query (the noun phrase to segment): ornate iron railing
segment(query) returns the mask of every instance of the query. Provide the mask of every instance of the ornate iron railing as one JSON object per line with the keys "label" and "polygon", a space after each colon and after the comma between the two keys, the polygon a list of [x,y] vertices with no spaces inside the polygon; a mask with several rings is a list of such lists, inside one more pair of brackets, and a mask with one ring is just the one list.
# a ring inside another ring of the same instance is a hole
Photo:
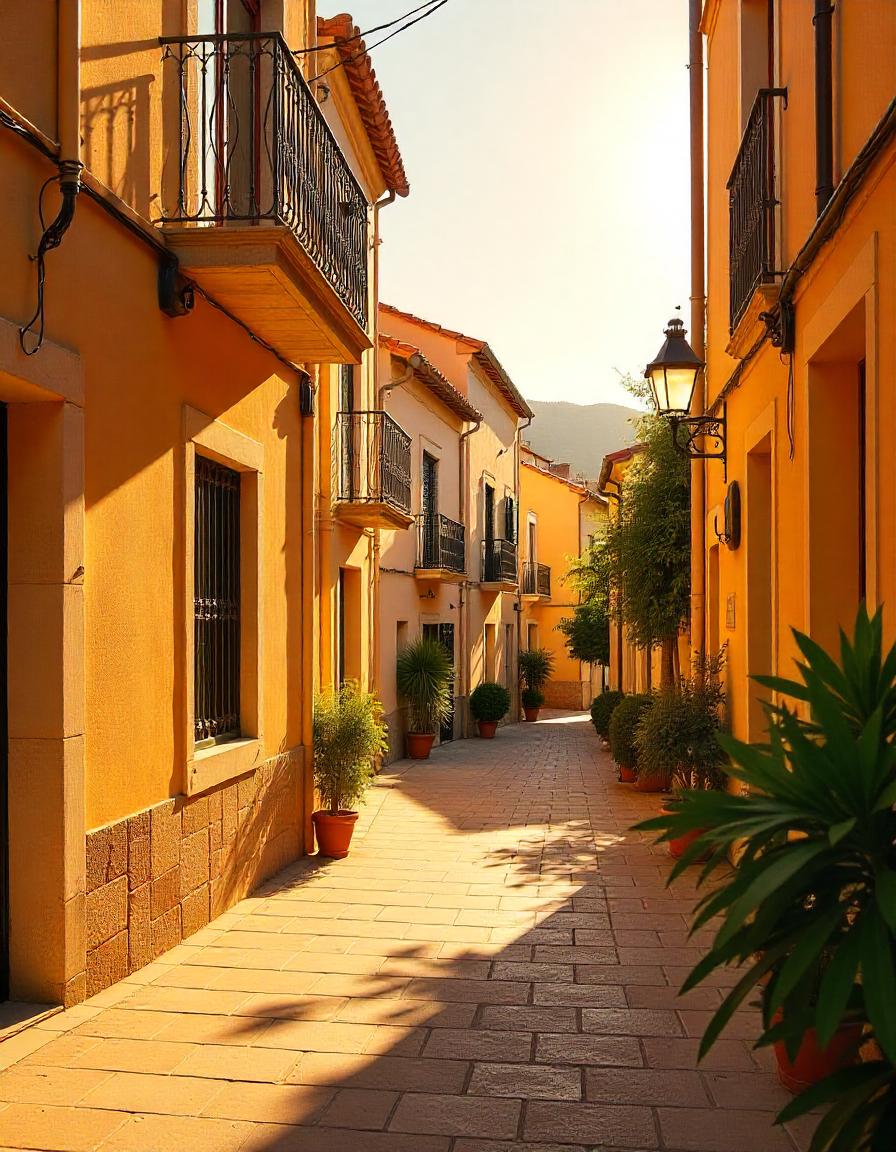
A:
{"label": "ornate iron railing", "polygon": [[405,513],[411,513],[411,438],[387,413],[380,411],[338,412],[334,430],[333,459],[333,490],[337,501],[357,503],[387,503]]}
{"label": "ornate iron railing", "polygon": [[461,574],[466,573],[465,530],[464,526],[440,514],[433,516],[422,514],[418,518],[418,554],[417,567],[421,569],[441,569]]}
{"label": "ornate iron railing", "polygon": [[779,202],[777,190],[775,122],[775,97],[786,97],[786,89],[761,89],[753,106],[727,187],[729,192],[729,237],[730,331],[734,330],[758,285],[771,282],[781,273],[776,270],[776,231]]}
{"label": "ornate iron railing", "polygon": [[286,43],[278,33],[260,34],[162,38],[163,60],[174,68],[179,100],[179,130],[176,189],[163,190],[162,219],[167,222],[209,225],[268,220],[288,227],[361,326],[368,327],[367,201]]}
{"label": "ornate iron railing", "polygon": [[523,564],[522,577],[522,594],[527,595],[535,595],[547,597],[551,596],[551,570],[549,566],[526,560]]}
{"label": "ornate iron railing", "polygon": [[483,555],[482,578],[483,582],[504,582],[516,584],[518,582],[517,559],[517,548],[515,544],[502,538],[483,541]]}

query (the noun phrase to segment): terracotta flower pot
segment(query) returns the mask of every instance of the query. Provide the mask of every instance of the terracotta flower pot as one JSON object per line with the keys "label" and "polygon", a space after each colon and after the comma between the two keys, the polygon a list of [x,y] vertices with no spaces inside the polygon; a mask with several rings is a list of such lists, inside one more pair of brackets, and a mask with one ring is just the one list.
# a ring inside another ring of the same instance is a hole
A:
{"label": "terracotta flower pot", "polygon": [[807,1030],[794,1061],[788,1058],[784,1041],[774,1043],[779,1082],[791,1093],[798,1094],[832,1074],[857,1062],[863,1027],[859,1024],[852,1024],[839,1029],[825,1050],[819,1048],[815,1029]]}
{"label": "terracotta flower pot", "polygon": [[[704,829],[695,829],[683,834],[682,836],[673,838],[669,841],[669,854],[674,858],[680,858],[699,836],[703,833]],[[710,853],[704,852],[693,862],[698,863],[707,860]]]}
{"label": "terracotta flower pot", "polygon": [[538,720],[539,712],[540,711],[539,707],[524,707],[525,722],[534,722]]}
{"label": "terracotta flower pot", "polygon": [[635,770],[629,766],[617,765],[619,774],[619,781],[626,783],[635,783],[637,780],[637,776]]}
{"label": "terracotta flower pot", "polygon": [[312,813],[312,818],[320,855],[336,859],[345,858],[348,854],[355,824],[358,818],[358,813],[354,811],[341,811],[335,815],[326,811],[319,810]]}
{"label": "terracotta flower pot", "polygon": [[416,759],[427,759],[431,751],[435,737],[433,733],[416,733],[408,732],[406,738],[407,754],[409,758]]}
{"label": "terracotta flower pot", "polygon": [[657,774],[642,774],[637,777],[636,787],[639,791],[647,793],[653,793],[666,791],[669,786],[669,780],[665,775]]}
{"label": "terracotta flower pot", "polygon": [[497,731],[498,721],[493,721],[477,720],[478,726],[479,736],[484,739],[494,739]]}

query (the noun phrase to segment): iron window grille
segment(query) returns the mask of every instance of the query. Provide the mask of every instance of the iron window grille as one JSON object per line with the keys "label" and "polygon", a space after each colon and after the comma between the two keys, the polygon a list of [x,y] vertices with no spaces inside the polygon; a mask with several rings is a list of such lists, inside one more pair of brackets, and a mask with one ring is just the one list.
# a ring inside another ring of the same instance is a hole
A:
{"label": "iron window grille", "polygon": [[212,460],[197,455],[195,467],[194,614],[194,736],[197,746],[239,736],[240,730],[240,474]]}
{"label": "iron window grille", "polygon": [[729,193],[729,233],[730,331],[733,332],[744,313],[756,288],[761,284],[771,282],[782,273],[776,269],[776,245],[777,215],[780,203],[777,190],[775,119],[775,98],[783,97],[786,105],[786,89],[769,88],[758,91],[727,186]]}
{"label": "iron window grille", "polygon": [[174,67],[179,101],[176,201],[165,198],[164,222],[202,225],[268,221],[287,227],[364,330],[368,327],[367,200],[285,41],[279,33],[162,37],[163,61]]}
{"label": "iron window grille", "polygon": [[341,502],[362,503],[386,503],[409,515],[411,506],[411,438],[387,413],[380,411],[338,412],[334,429],[333,460],[333,481],[336,500]]}
{"label": "iron window grille", "polygon": [[423,514],[418,517],[418,560],[417,567],[421,569],[440,569],[461,574],[466,572],[465,537],[465,527],[441,514],[432,515]]}

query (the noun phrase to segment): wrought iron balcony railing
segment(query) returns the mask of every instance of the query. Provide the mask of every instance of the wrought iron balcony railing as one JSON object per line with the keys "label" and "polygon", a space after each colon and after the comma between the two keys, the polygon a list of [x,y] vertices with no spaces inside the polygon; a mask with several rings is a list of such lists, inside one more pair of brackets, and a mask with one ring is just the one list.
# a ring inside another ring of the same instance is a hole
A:
{"label": "wrought iron balcony railing", "polygon": [[549,566],[530,561],[524,561],[522,569],[522,595],[528,595],[550,597],[551,593],[551,570]]}
{"label": "wrought iron balcony railing", "polygon": [[360,325],[366,329],[368,319],[367,200],[281,34],[257,34],[162,38],[163,60],[173,66],[179,101],[179,130],[176,195],[163,193],[163,221],[207,226],[270,221],[288,228]]}
{"label": "wrought iron balcony railing", "polygon": [[786,97],[786,89],[761,89],[753,106],[728,184],[730,221],[729,238],[730,330],[734,330],[759,284],[772,282],[780,273],[776,268],[776,245],[777,215],[780,203],[777,192],[775,120],[775,97]]}
{"label": "wrought iron balcony railing", "polygon": [[509,541],[500,539],[493,539],[483,541],[483,555],[482,582],[500,582],[516,584],[518,581],[517,560],[517,548],[515,544]]}
{"label": "wrought iron balcony railing", "polygon": [[409,515],[411,506],[411,438],[387,413],[380,411],[338,412],[334,429],[333,460],[333,490],[337,501],[373,504],[387,504]]}
{"label": "wrought iron balcony railing", "polygon": [[464,526],[440,514],[433,516],[423,514],[418,517],[418,553],[417,568],[427,570],[441,569],[461,574],[466,573],[465,530]]}

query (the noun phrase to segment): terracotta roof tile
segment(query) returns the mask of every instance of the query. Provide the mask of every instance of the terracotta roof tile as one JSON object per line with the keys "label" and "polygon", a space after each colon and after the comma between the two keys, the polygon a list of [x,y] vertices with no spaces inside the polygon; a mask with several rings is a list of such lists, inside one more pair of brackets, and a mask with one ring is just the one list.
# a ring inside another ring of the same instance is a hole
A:
{"label": "terracotta roof tile", "polygon": [[432,331],[448,337],[471,348],[472,357],[486,376],[496,387],[510,404],[514,411],[520,416],[531,419],[534,414],[486,342],[421,318],[411,313],[403,311],[385,303],[380,303],[379,308],[384,313],[394,315]]}
{"label": "terracotta roof tile", "polygon": [[317,23],[318,38],[333,38],[353,96],[378,163],[389,190],[403,197],[408,195],[409,185],[387,107],[364,41],[356,38],[361,32],[347,12],[327,19],[319,17]]}
{"label": "terracotta roof tile", "polygon": [[419,357],[422,369],[416,373],[424,385],[450,409],[463,419],[476,422],[483,419],[482,415],[416,347],[409,343],[381,333],[379,339],[380,346],[386,349],[393,355],[407,362],[414,356]]}

